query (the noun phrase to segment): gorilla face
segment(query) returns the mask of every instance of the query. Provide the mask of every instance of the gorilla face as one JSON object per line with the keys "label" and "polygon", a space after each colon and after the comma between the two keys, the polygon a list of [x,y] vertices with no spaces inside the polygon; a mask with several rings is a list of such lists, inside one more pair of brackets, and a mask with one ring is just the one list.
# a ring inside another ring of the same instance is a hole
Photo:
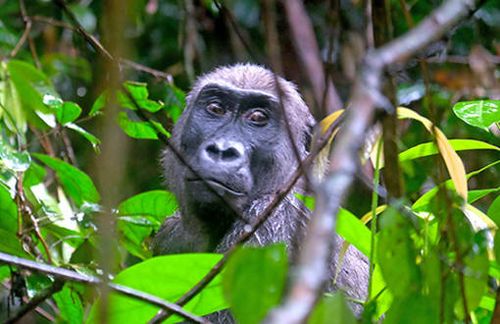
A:
{"label": "gorilla face", "polygon": [[189,159],[190,164],[198,174],[187,172],[184,181],[190,204],[224,204],[228,202],[239,209],[256,197],[275,189],[270,185],[269,176],[282,173],[283,166],[276,153],[289,142],[280,122],[281,116],[278,101],[273,95],[257,90],[244,90],[216,84],[207,84],[200,90],[189,111],[181,140],[181,150]]}

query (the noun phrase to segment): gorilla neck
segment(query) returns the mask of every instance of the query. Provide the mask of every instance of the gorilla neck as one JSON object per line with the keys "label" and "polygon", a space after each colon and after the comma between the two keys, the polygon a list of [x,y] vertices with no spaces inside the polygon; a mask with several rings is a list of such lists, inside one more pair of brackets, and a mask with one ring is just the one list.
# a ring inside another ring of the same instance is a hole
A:
{"label": "gorilla neck", "polygon": [[223,202],[212,203],[191,203],[186,209],[184,213],[185,216],[189,215],[188,217],[184,217],[184,221],[188,223],[187,225],[194,228],[194,227],[198,228],[198,231],[205,236],[207,251],[214,251],[217,246],[227,232],[233,225],[235,221],[239,216]]}

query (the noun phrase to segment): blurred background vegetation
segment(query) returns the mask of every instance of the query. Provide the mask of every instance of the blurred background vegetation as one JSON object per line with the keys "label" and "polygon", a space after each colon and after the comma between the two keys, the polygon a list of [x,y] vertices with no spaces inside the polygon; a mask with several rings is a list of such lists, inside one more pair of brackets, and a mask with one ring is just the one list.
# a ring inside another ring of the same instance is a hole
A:
{"label": "blurred background vegetation", "polygon": [[[76,29],[75,24],[54,0],[0,0],[0,104],[0,183],[14,198],[0,195],[0,211],[14,215],[10,221],[0,220],[0,229],[10,233],[9,237],[23,242],[23,249],[0,243],[0,251],[26,256],[21,250],[42,251],[35,258],[47,259],[48,248],[41,247],[43,236],[50,244],[62,240],[70,242],[72,235],[76,235],[69,258],[61,251],[53,251],[56,264],[83,264],[94,271],[95,261],[89,257],[97,245],[93,239],[94,206],[83,206],[81,193],[72,194],[64,182],[64,171],[67,166],[38,155],[34,164],[26,153],[42,153],[79,168],[92,179],[98,179],[100,139],[105,132],[99,111],[103,108],[98,99],[108,87],[106,60]],[[106,17],[121,16],[127,21],[120,35],[125,45],[120,57],[122,82],[128,80],[132,95],[155,109],[148,110],[169,132],[183,108],[185,96],[196,77],[219,65],[241,62],[269,63],[261,0],[212,0],[126,0],[111,13],[104,0],[67,1],[67,6],[87,33],[106,45]],[[483,99],[500,99],[499,65],[500,61],[500,1],[488,0],[473,15],[409,61],[390,68],[389,74],[396,82],[397,102],[428,117],[451,139],[472,139],[499,146],[499,124],[481,128],[465,123],[451,108],[459,101]],[[368,47],[366,1],[354,0],[306,0],[304,4],[314,29],[325,70],[332,79],[343,101],[347,102],[355,76]],[[129,111],[120,124],[129,137],[125,176],[119,189],[119,202],[143,192],[163,189],[159,160],[164,144],[141,127],[139,118]],[[17,207],[24,198],[16,192],[19,172],[25,174],[27,198],[36,208],[48,207],[41,197],[57,197],[59,209],[64,195],[54,183],[61,181],[73,212],[84,216],[77,221],[83,229],[73,231],[49,226],[40,219],[42,234],[33,234],[34,248],[26,248],[27,238],[16,232]],[[126,247],[119,255],[120,270],[148,258],[147,237],[175,207],[165,194],[160,194],[160,201],[167,201],[165,209],[150,211],[147,230],[139,230],[138,221],[123,220],[120,243]],[[276,13],[284,77],[296,83],[310,107],[315,107],[313,92],[296,53],[282,3],[278,1]],[[391,38],[402,35],[440,4],[437,0],[388,0]],[[437,174],[436,160],[432,157],[402,162],[406,198],[412,203],[436,184]],[[485,213],[498,196],[500,177],[498,165],[493,165],[469,180],[469,189],[489,189],[474,205]],[[400,152],[432,139],[421,124],[403,120],[399,125],[397,143]],[[498,149],[462,150],[460,154],[468,173],[500,160]],[[368,187],[358,183],[345,207],[358,218],[370,211],[371,193]],[[30,192],[28,186],[43,182],[50,193]],[[33,292],[39,292],[47,279],[32,279]],[[0,281],[10,276],[10,268],[0,266]],[[58,115],[54,126],[44,120],[46,114]],[[130,202],[119,206],[122,213],[137,207]],[[491,318],[493,307],[482,313],[485,322]],[[326,111],[314,110],[319,121],[327,115]],[[86,197],[95,204],[100,200],[90,194]],[[426,65],[428,80],[422,72],[422,61]],[[75,177],[77,173],[72,168],[66,176]],[[51,167],[48,176],[40,165]],[[74,123],[85,130],[75,131]],[[489,301],[495,300],[490,290]],[[63,110],[75,118],[64,116]],[[82,187],[88,183],[82,178]]]}

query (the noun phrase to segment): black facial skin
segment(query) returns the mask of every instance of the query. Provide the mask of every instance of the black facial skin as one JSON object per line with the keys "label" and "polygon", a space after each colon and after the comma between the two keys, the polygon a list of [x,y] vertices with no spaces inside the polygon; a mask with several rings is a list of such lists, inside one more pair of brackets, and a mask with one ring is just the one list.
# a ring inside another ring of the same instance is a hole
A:
{"label": "black facial skin", "polygon": [[[190,114],[186,120],[185,130],[181,138],[181,148],[185,155],[190,158],[190,163],[199,175],[188,173],[185,179],[188,205],[197,205],[199,215],[207,214],[198,208],[216,209],[231,214],[228,202],[240,210],[256,197],[274,189],[263,185],[279,166],[275,152],[287,139],[283,137],[282,125],[279,121],[281,117],[278,104],[272,96],[256,91],[243,91],[210,84],[202,89],[196,99]],[[209,183],[211,189],[200,177]],[[207,217],[213,217],[213,213],[210,213]]]}

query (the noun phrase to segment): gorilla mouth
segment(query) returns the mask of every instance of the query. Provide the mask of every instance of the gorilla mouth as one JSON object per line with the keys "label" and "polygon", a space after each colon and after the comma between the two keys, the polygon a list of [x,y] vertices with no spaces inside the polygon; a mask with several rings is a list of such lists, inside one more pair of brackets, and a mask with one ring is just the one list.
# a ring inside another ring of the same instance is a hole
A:
{"label": "gorilla mouth", "polygon": [[201,182],[210,187],[214,190],[219,194],[221,195],[225,192],[229,193],[235,196],[244,196],[245,194],[244,192],[236,190],[217,180],[209,178],[204,179],[198,178],[194,178],[192,179],[187,179],[188,182]]}

